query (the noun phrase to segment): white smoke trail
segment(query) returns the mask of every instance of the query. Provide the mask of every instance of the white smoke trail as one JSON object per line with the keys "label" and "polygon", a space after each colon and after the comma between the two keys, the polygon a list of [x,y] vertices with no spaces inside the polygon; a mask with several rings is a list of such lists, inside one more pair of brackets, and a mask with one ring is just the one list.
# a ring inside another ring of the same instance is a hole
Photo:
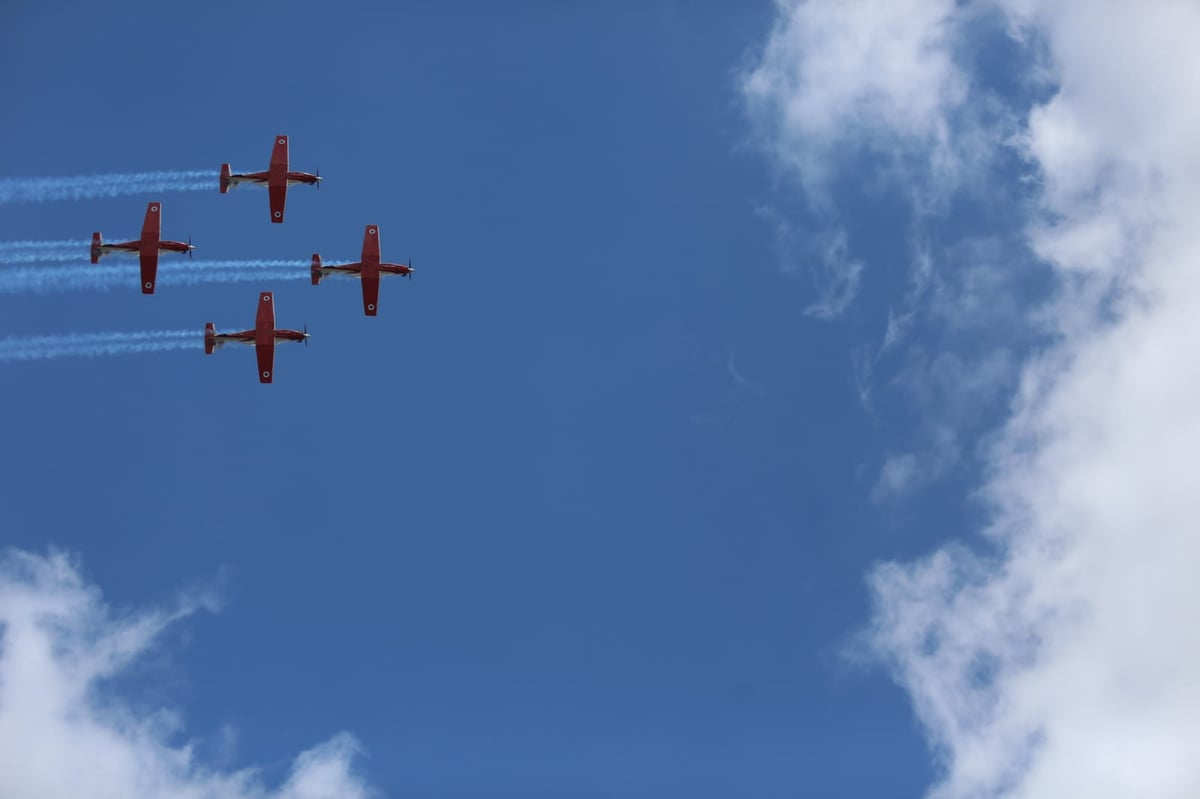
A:
{"label": "white smoke trail", "polygon": [[29,250],[16,250],[0,251],[0,265],[13,265],[43,263],[66,263],[71,262],[90,263],[90,252],[86,245],[81,248],[66,248],[58,250],[51,249]]}
{"label": "white smoke trail", "polygon": [[203,349],[203,333],[199,328],[188,330],[167,330],[114,333],[67,334],[26,337],[13,337],[0,339],[0,362],[39,360],[61,357],[97,357],[137,353],[190,349]]}
{"label": "white smoke trail", "polygon": [[[88,290],[107,291],[140,286],[140,269],[136,264],[114,265],[83,263],[71,266],[20,266],[0,269],[0,294],[20,294]],[[234,260],[230,261],[203,261],[159,264],[156,282],[161,286],[183,285],[190,286],[213,283],[298,280],[309,278],[308,262],[283,260]]]}
{"label": "white smoke trail", "polygon": [[[234,268],[227,268],[223,265],[218,269],[198,270],[181,268],[160,272],[159,284],[170,286],[192,286],[213,283],[228,283],[309,279],[309,272],[305,269],[300,269],[293,266],[290,270],[281,267],[267,268],[257,266]],[[136,277],[133,284],[136,286]]]}
{"label": "white smoke trail", "polygon": [[76,200],[173,191],[190,191],[215,190],[218,186],[218,173],[214,170],[193,170],[134,173],[120,173],[61,177],[0,178],[0,204],[48,202],[62,200]]}
{"label": "white smoke trail", "polygon": [[5,242],[0,242],[0,254],[13,250],[31,250],[64,249],[86,247],[90,245],[90,239],[78,239],[76,240],[21,240]]}
{"label": "white smoke trail", "polygon": [[[70,240],[40,241],[27,240],[23,241],[0,242],[0,264],[17,264],[78,261],[88,261],[90,257],[90,240]],[[116,241],[123,241],[127,239],[116,239]]]}

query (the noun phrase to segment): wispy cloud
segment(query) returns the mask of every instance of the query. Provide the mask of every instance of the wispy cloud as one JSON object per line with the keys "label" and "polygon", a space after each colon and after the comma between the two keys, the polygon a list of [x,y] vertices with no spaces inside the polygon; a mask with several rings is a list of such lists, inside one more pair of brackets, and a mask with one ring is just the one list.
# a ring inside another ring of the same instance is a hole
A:
{"label": "wispy cloud", "polygon": [[779,2],[777,21],[751,69],[743,76],[742,89],[758,140],[780,166],[799,179],[813,202],[827,203],[829,182],[860,147],[883,153],[893,160],[913,155],[942,165],[943,171],[956,161],[950,131],[950,113],[966,96],[966,79],[953,60],[955,0],[871,0],[855,3],[817,0],[810,2]]}
{"label": "wispy cloud", "polygon": [[889,453],[884,459],[871,493],[872,502],[883,504],[907,498],[916,491],[940,479],[958,465],[962,456],[960,437],[957,431],[951,425],[932,425],[924,433],[921,447],[911,451]]}
{"label": "wispy cloud", "polygon": [[822,230],[816,230],[793,222],[771,207],[763,205],[756,209],[759,216],[767,221],[773,228],[775,250],[785,273],[804,276],[809,280],[817,296],[816,300],[805,307],[804,313],[814,318],[828,320],[840,316],[856,297],[860,285],[863,269],[863,262],[850,256],[847,232],[835,226],[827,226]]}
{"label": "wispy cloud", "polygon": [[[1015,131],[1012,114],[973,84],[955,57],[967,15],[954,0],[871,0],[849,3],[836,0],[778,1],[777,19],[762,49],[756,52],[741,77],[740,87],[755,144],[768,155],[782,193],[796,186],[805,204],[802,212],[764,214],[779,242],[816,240],[799,266],[812,277],[819,296],[806,311],[816,319],[839,318],[854,300],[872,265],[851,254],[856,242],[846,234],[861,220],[862,198],[883,195],[900,199],[910,217],[897,227],[909,226],[912,240],[925,240],[930,224],[964,188],[981,197],[991,188],[985,178]],[[786,270],[797,265],[796,245],[778,246]],[[916,272],[927,266],[918,251],[911,269]],[[892,257],[886,266],[891,271],[897,259]]]}
{"label": "wispy cloud", "polygon": [[745,376],[738,367],[736,355],[732,348],[727,348],[726,371],[736,386],[756,397],[761,398],[766,395],[766,388],[756,381],[752,381]]}
{"label": "wispy cloud", "polygon": [[818,275],[819,299],[805,308],[804,313],[817,319],[831,319],[841,315],[854,299],[858,291],[863,271],[863,262],[848,257],[849,245],[844,231],[838,231],[828,236],[815,270]]}
{"label": "wispy cloud", "polygon": [[[763,47],[754,53],[739,80],[754,143],[767,155],[782,193],[798,186],[805,207],[799,212],[761,214],[772,225],[777,243],[815,240],[800,260],[794,242],[778,247],[786,272],[795,268],[812,276],[819,297],[806,311],[815,318],[834,319],[845,313],[874,269],[894,270],[896,262],[910,257],[914,282],[927,276],[934,263],[926,254],[941,219],[966,192],[974,204],[995,204],[993,172],[1013,156],[1019,117],[960,64],[962,37],[987,17],[986,2],[965,4],[951,0],[870,0],[848,3],[837,0],[777,0],[778,15]],[[885,264],[877,265],[851,253],[860,248],[851,230],[861,226],[864,199],[884,196],[905,209],[908,219],[889,219],[889,227],[903,229],[918,247],[901,244]],[[889,335],[900,334],[906,317],[898,314]]]}
{"label": "wispy cloud", "polygon": [[97,699],[99,681],[116,676],[155,646],[166,627],[215,604],[212,596],[192,591],[168,607],[118,614],[111,612],[98,588],[85,581],[78,564],[59,552],[44,556],[12,551],[0,556],[0,797],[73,797],[85,799],[138,796],[147,799],[365,799],[377,795],[353,770],[360,746],[345,732],[298,755],[281,785],[269,786],[255,769],[224,770],[199,761],[191,744],[173,745],[183,731],[177,715],[169,711],[146,714],[106,690],[104,702]]}

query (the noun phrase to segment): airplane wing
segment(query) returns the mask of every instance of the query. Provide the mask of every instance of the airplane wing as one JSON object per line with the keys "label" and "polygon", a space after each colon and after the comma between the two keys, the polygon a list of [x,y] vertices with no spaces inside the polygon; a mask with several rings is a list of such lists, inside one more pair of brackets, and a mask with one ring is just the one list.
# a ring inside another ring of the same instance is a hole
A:
{"label": "airplane wing", "polygon": [[271,383],[273,378],[273,364],[275,348],[274,340],[273,339],[268,342],[256,342],[256,351],[260,383]]}
{"label": "airplane wing", "polygon": [[150,239],[156,243],[160,240],[161,228],[161,204],[158,202],[149,202],[144,221],[141,238],[144,240]]}
{"label": "airplane wing", "polygon": [[257,310],[255,330],[257,339],[265,336],[273,340],[275,327],[275,314],[272,292],[261,292]]}
{"label": "airplane wing", "polygon": [[260,296],[256,317],[255,334],[256,355],[258,363],[260,383],[271,383],[273,375],[273,366],[275,343],[274,339],[275,329],[275,313],[272,292],[262,292]]}
{"label": "airplane wing", "polygon": [[288,171],[289,159],[288,137],[284,134],[276,137],[271,156],[270,166],[275,167],[281,166],[284,172]]}
{"label": "airplane wing", "polygon": [[142,294],[153,294],[155,289],[158,254],[157,250],[149,252],[145,251],[139,252]]}
{"label": "airplane wing", "polygon": [[362,288],[364,311],[367,316],[376,316],[377,312],[380,278],[377,271],[373,276],[369,276],[364,272],[361,282]]}
{"label": "airplane wing", "polygon": [[287,190],[286,182],[283,186],[268,186],[271,216],[271,221],[275,223],[283,223]]}
{"label": "airplane wing", "polygon": [[364,235],[364,239],[362,253],[362,261],[378,263],[381,258],[381,252],[378,225],[367,225]]}
{"label": "airplane wing", "polygon": [[287,183],[286,177],[289,163],[288,136],[280,135],[275,137],[268,173],[268,185],[271,215],[271,222],[276,223],[282,223],[284,219]]}

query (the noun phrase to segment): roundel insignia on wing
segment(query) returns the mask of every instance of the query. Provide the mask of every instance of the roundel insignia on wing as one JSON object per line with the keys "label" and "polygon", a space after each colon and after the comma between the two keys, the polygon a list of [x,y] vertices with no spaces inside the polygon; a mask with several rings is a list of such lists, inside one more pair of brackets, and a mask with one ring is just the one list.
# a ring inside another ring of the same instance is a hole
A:
{"label": "roundel insignia on wing", "polygon": [[277,143],[281,145],[286,143],[286,138],[284,137],[280,137],[282,138],[279,138]]}
{"label": "roundel insignia on wing", "polygon": [[154,284],[150,281],[146,281],[144,285],[144,288],[148,289],[152,289]]}
{"label": "roundel insignia on wing", "polygon": [[369,235],[375,235],[376,233],[376,229],[374,228],[369,228],[368,231]]}
{"label": "roundel insignia on wing", "polygon": [[151,205],[149,210],[153,213],[157,213],[159,209],[157,205]]}
{"label": "roundel insignia on wing", "polygon": [[374,311],[376,307],[375,304],[371,303],[367,305],[367,309],[370,311]]}
{"label": "roundel insignia on wing", "polygon": [[270,378],[272,373],[268,370],[264,370],[262,373],[262,377],[265,378]]}
{"label": "roundel insignia on wing", "polygon": [[281,218],[282,214],[282,212],[278,211],[274,211],[273,214],[275,218]]}
{"label": "roundel insignia on wing", "polygon": [[262,298],[263,303],[264,302],[270,302],[272,297],[268,294],[264,294]]}

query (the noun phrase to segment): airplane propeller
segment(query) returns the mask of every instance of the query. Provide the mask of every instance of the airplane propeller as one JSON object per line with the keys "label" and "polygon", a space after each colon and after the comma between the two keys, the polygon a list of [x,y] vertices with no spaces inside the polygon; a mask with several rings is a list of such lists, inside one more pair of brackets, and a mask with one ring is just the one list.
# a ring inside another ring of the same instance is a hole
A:
{"label": "airplane propeller", "polygon": [[315,172],[316,177],[315,186],[319,192],[320,188],[322,177],[321,179],[319,168]]}
{"label": "airplane propeller", "polygon": [[192,244],[192,240],[190,234],[187,244],[188,247],[187,252],[190,260],[193,257],[192,252],[194,248]]}
{"label": "airplane propeller", "polygon": [[308,339],[309,335],[307,332],[307,327],[306,322],[303,328],[303,341],[306,348],[308,347]]}
{"label": "airplane propeller", "polygon": [[410,255],[409,261],[407,265],[409,270],[406,274],[406,277],[411,280],[412,275],[414,267],[413,266],[413,261]]}

